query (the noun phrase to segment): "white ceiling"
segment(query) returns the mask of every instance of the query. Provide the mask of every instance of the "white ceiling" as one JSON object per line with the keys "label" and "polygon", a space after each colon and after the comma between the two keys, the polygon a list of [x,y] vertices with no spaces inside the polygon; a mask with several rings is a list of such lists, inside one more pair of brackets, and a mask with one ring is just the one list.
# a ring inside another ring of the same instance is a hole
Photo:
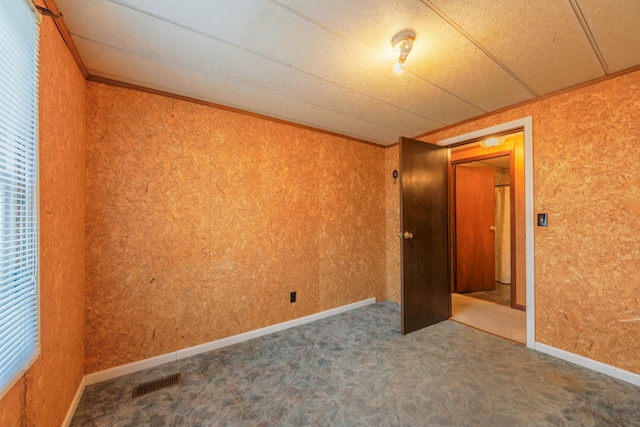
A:
{"label": "white ceiling", "polygon": [[[396,143],[399,136],[414,136],[635,66],[640,64],[640,0],[240,0],[55,0],[89,74],[232,107],[384,145]],[[416,40],[403,74],[395,74],[391,38],[405,28],[416,32]]]}
{"label": "white ceiling", "polygon": [[500,156],[502,157],[498,157],[487,159],[476,161],[479,163],[485,164],[486,165],[492,167],[503,169],[510,169],[510,161],[509,156]]}

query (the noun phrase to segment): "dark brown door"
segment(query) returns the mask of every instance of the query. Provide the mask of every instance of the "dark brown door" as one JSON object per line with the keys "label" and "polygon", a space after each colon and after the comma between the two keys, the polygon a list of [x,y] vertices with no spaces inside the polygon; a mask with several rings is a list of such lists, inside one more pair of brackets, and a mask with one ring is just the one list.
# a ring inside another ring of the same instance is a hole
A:
{"label": "dark brown door", "polygon": [[402,333],[406,334],[447,319],[451,316],[451,301],[449,283],[448,244],[448,149],[431,144],[406,138],[400,138],[400,210],[402,243],[401,248],[401,299]]}
{"label": "dark brown door", "polygon": [[454,167],[455,173],[455,250],[456,292],[470,292],[491,290],[495,288],[495,255],[494,172],[492,168],[463,166],[458,165]]}

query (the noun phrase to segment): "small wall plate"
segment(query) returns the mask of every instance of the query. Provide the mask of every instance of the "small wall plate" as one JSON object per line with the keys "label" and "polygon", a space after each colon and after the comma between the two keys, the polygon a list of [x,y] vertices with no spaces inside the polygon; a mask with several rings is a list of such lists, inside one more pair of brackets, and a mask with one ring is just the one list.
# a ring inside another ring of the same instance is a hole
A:
{"label": "small wall plate", "polygon": [[538,213],[537,216],[537,225],[539,226],[546,227],[548,224],[548,214],[546,213]]}

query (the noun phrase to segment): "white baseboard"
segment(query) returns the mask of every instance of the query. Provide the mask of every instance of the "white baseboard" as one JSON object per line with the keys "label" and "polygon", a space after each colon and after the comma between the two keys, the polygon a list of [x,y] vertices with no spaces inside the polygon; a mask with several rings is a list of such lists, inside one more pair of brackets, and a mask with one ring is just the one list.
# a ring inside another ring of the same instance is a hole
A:
{"label": "white baseboard", "polygon": [[635,385],[640,387],[640,375],[600,362],[572,353],[537,342],[535,344],[535,350],[575,364],[604,374],[612,377]]}
{"label": "white baseboard", "polygon": [[376,303],[375,297],[365,300],[339,307],[278,324],[237,335],[177,351],[177,359],[181,359],[220,348],[228,346],[255,338],[318,320],[368,305]]}
{"label": "white baseboard", "polygon": [[375,303],[375,298],[370,298],[365,300],[321,312],[278,324],[248,332],[199,345],[183,349],[177,351],[131,363],[89,374],[85,378],[85,384],[90,385],[163,364],[187,357],[235,344],[311,322]]}
{"label": "white baseboard", "polygon": [[68,427],[70,424],[78,406],[86,386],[86,376],[83,376],[75,395],[64,419],[61,427]]}
{"label": "white baseboard", "polygon": [[145,359],[97,372],[86,375],[86,385],[90,385],[122,376],[127,374],[154,367],[177,360],[175,352],[170,353]]}

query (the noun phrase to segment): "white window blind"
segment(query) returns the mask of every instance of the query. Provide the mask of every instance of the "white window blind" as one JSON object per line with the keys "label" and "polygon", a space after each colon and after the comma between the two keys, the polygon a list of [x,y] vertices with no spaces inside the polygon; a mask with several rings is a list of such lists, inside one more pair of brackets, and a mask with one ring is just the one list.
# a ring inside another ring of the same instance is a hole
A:
{"label": "white window blind", "polygon": [[0,397],[21,376],[39,353],[38,261],[37,174],[37,93],[38,19],[29,0],[0,0],[0,7]]}

